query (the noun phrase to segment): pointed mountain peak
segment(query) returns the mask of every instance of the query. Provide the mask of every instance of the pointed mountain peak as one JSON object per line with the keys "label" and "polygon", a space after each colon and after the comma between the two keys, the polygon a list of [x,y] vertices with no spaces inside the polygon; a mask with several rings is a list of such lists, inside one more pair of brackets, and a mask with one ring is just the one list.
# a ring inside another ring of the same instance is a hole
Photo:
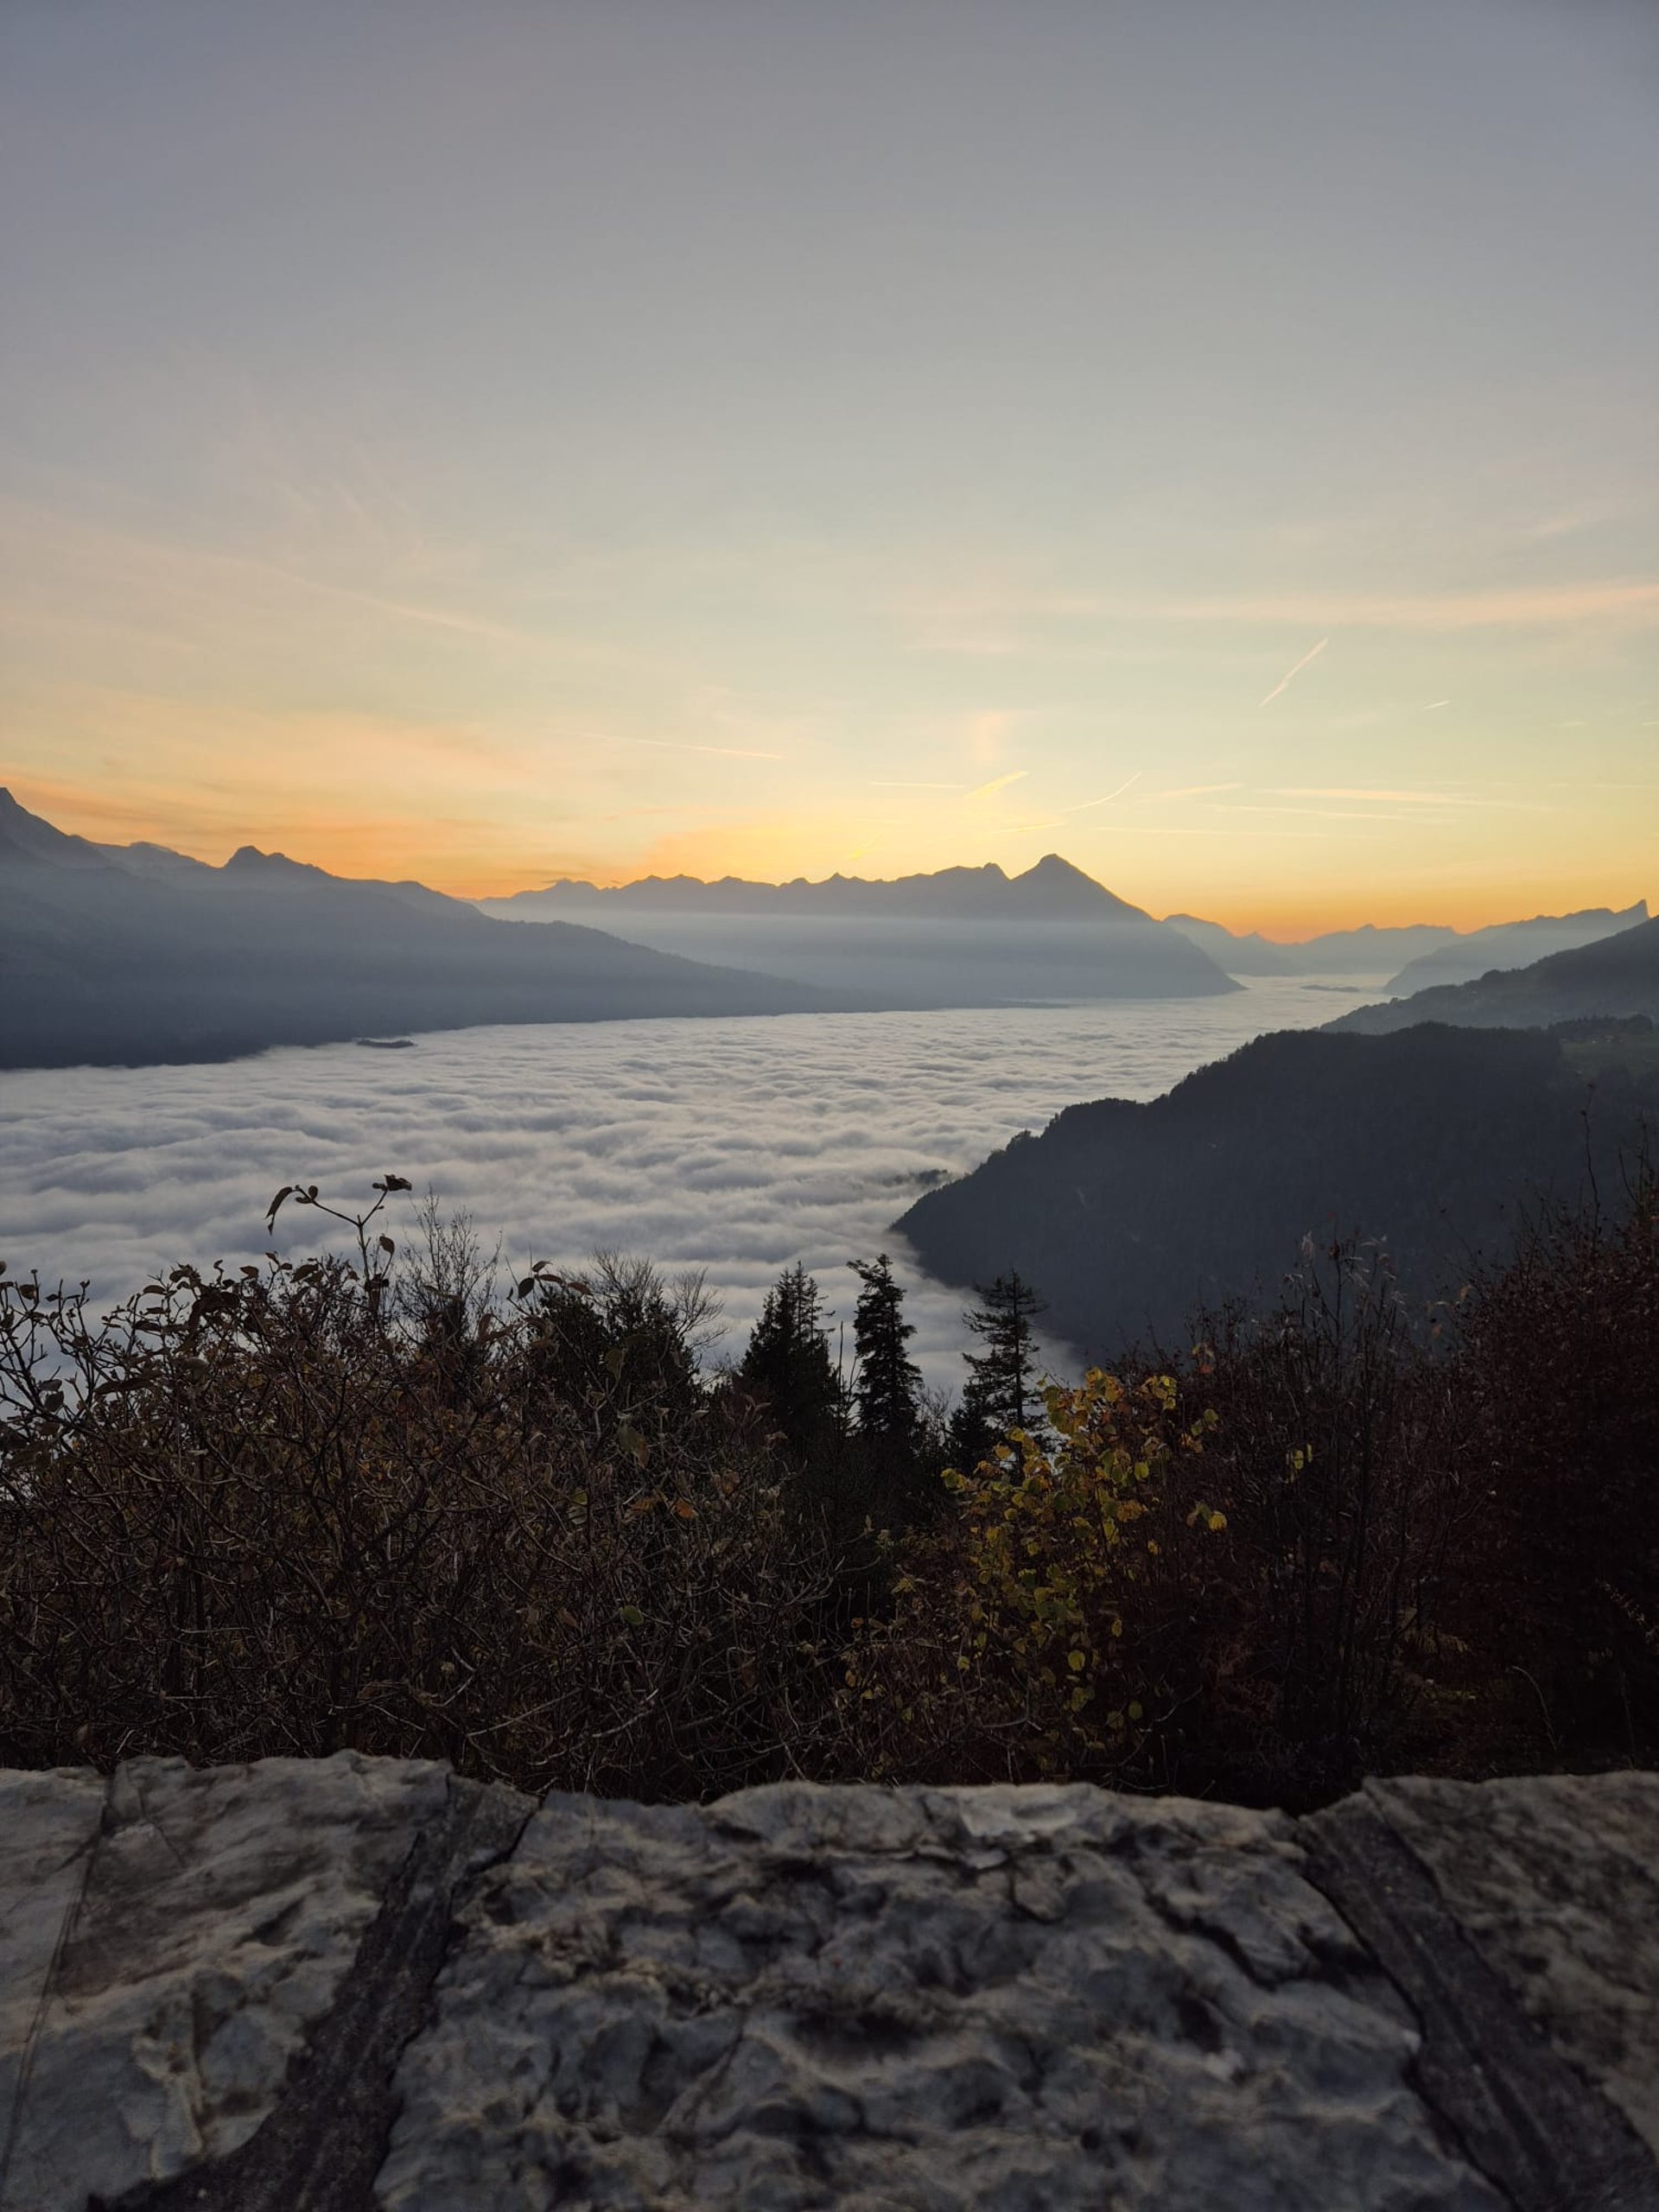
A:
{"label": "pointed mountain peak", "polygon": [[1011,888],[1020,894],[1020,912],[1034,915],[1112,915],[1121,918],[1147,918],[1141,910],[1122,899],[1062,856],[1052,852],[1012,880]]}
{"label": "pointed mountain peak", "polygon": [[303,878],[314,880],[325,878],[327,873],[313,864],[295,861],[281,852],[265,852],[254,845],[249,844],[238,849],[225,864],[226,871],[245,875],[260,874],[268,877],[290,879]]}

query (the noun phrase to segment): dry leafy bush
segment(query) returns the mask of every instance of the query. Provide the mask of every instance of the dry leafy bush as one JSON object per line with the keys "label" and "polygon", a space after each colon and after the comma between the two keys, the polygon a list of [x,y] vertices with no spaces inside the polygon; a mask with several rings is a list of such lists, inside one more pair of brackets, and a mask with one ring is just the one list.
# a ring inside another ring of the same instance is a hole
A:
{"label": "dry leafy bush", "polygon": [[1167,1374],[1148,1373],[1132,1384],[1095,1369],[1078,1387],[1046,1386],[1043,1431],[1014,1430],[975,1468],[944,1474],[957,1508],[954,1520],[911,1537],[899,1551],[892,1611],[849,1654],[842,1706],[872,1772],[933,1779],[1061,1777],[1112,1771],[1130,1764],[1182,1694],[1183,1644],[1221,1565],[1214,1548],[1227,1527],[1226,1515],[1199,1495],[1197,1465],[1212,1417],[1184,1415],[1177,1382]]}
{"label": "dry leafy bush", "polygon": [[823,1669],[816,1650],[830,1561],[808,1522],[779,1511],[776,1467],[751,1428],[687,1386],[696,1313],[646,1270],[613,1262],[583,1282],[537,1275],[505,1306],[452,1265],[397,1293],[389,1254],[365,1242],[359,1268],[334,1258],[208,1278],[179,1268],[105,1326],[91,1321],[81,1294],[48,1297],[35,1283],[0,1283],[0,1763],[34,1766],[168,1751],[203,1762],[339,1749],[434,1757],[537,1790],[554,1786],[691,1796],[793,1769]]}
{"label": "dry leafy bush", "polygon": [[850,1655],[842,1700],[849,1730],[876,1771],[952,1776],[1068,1776],[1302,1803],[1329,1796],[1389,1759],[1435,1690],[1434,1670],[1452,1644],[1443,1618],[1447,1590],[1480,1535],[1468,1417],[1452,1361],[1412,1338],[1386,1268],[1349,1245],[1306,1255],[1287,1302],[1267,1321],[1212,1316],[1195,1351],[1178,1362],[1154,1357],[1046,1394],[1052,1445],[1017,1433],[976,1469],[947,1476],[957,1515],[900,1548],[893,1609]]}
{"label": "dry leafy bush", "polygon": [[1478,1431],[1487,1537],[1476,1577],[1464,1591],[1465,1633],[1527,1688],[1522,1709],[1542,1726],[1548,1755],[1573,1757],[1593,1746],[1644,1761],[1659,1755],[1659,1178],[1645,1158],[1635,1163],[1618,1205],[1544,1210],[1529,1219],[1508,1266],[1480,1274],[1466,1293],[1462,1331],[1468,1389]]}
{"label": "dry leafy bush", "polygon": [[[935,1496],[897,1535],[825,1522],[822,1498],[867,1476],[867,1439],[844,1418],[810,1428],[810,1452],[745,1371],[702,1371],[709,1310],[700,1284],[604,1255],[580,1279],[536,1269],[500,1296],[465,1226],[427,1214],[424,1255],[400,1262],[378,1223],[395,1177],[353,1228],[357,1255],[206,1275],[181,1268],[102,1323],[77,1293],[0,1278],[0,1763],[35,1766],[172,1751],[201,1762],[355,1748],[438,1758],[524,1786],[692,1798],[784,1773],[951,1782],[1053,1776],[1310,1805],[1390,1767],[1468,1773],[1653,1757],[1659,1745],[1659,1189],[1644,1166],[1616,1211],[1537,1217],[1510,1263],[1476,1278],[1429,1330],[1406,1312],[1374,1253],[1311,1249],[1276,1315],[1211,1318],[1195,1349],[1046,1389],[1043,1417],[937,1485],[918,1453],[907,1476]],[[328,1211],[306,1185],[284,1200]]]}

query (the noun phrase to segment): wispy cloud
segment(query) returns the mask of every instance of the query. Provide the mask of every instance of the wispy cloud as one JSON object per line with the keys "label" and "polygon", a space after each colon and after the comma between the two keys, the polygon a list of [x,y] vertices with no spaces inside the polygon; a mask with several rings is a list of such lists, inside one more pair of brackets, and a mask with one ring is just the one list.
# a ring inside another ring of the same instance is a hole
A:
{"label": "wispy cloud", "polygon": [[658,740],[640,737],[625,736],[617,741],[655,749],[734,758],[779,761],[789,756],[775,751]]}
{"label": "wispy cloud", "polygon": [[1140,780],[1143,772],[1137,771],[1115,790],[1104,795],[1066,810],[1067,815],[1073,815],[1109,804],[1123,796]]}
{"label": "wispy cloud", "polygon": [[961,783],[907,779],[873,779],[871,788],[891,789],[949,791],[964,791],[967,787]]}
{"label": "wispy cloud", "polygon": [[1162,790],[1144,793],[1138,804],[1144,804],[1193,798],[1238,791],[1244,787],[1242,782],[1233,781]]}
{"label": "wispy cloud", "polygon": [[1475,809],[1501,808],[1509,810],[1539,810],[1533,802],[1498,798],[1489,795],[1373,787],[1274,787],[1270,795],[1281,798],[1364,801],[1388,804]]}
{"label": "wispy cloud", "polygon": [[1432,823],[1437,818],[1432,815],[1395,813],[1375,810],[1340,809],[1309,805],[1288,806],[1252,802],[1238,802],[1224,810],[1228,814],[1278,815],[1309,819],[1341,820],[1370,823],[1397,822]]}
{"label": "wispy cloud", "polygon": [[1640,577],[1477,590],[1386,594],[1316,590],[1161,597],[1122,594],[1016,592],[954,601],[918,597],[907,610],[924,632],[918,641],[928,650],[953,653],[1014,655],[1060,644],[1057,631],[1081,625],[1277,626],[1336,631],[1359,628],[1447,632],[1474,629],[1560,626],[1603,621],[1647,628],[1659,623],[1659,581]]}
{"label": "wispy cloud", "polygon": [[1281,696],[1296,677],[1325,650],[1330,641],[1327,636],[1322,638],[1291,667],[1258,703],[1260,707],[1264,707]]}

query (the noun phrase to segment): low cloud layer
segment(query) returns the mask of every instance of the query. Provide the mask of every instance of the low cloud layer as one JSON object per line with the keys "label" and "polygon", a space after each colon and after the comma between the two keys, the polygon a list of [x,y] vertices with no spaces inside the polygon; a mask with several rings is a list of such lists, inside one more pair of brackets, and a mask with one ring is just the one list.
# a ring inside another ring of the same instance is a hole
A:
{"label": "low cloud layer", "polygon": [[[1064,1105],[1107,1094],[1146,1098],[1262,1030],[1313,1024],[1360,1002],[1365,993],[1274,978],[1230,998],[1128,1005],[483,1029],[422,1037],[410,1051],[286,1050],[227,1065],[0,1075],[0,1253],[15,1275],[35,1268],[50,1281],[90,1278],[96,1300],[111,1304],[174,1261],[242,1262],[269,1249],[264,1211],[279,1184],[315,1180],[335,1203],[366,1203],[373,1178],[390,1169],[473,1217],[486,1248],[500,1238],[504,1263],[578,1263],[598,1245],[649,1255],[668,1269],[702,1267],[725,1306],[725,1351],[736,1355],[770,1282],[798,1258],[817,1275],[831,1307],[849,1319],[855,1287],[845,1262],[888,1249],[910,1289],[916,1352],[931,1382],[958,1382],[963,1297],[924,1277],[888,1226],[927,1182],[965,1170],[1022,1128],[1039,1128]],[[315,1248],[324,1223],[288,1208],[273,1242],[289,1255]],[[399,1198],[391,1233],[405,1235],[411,1201]]]}

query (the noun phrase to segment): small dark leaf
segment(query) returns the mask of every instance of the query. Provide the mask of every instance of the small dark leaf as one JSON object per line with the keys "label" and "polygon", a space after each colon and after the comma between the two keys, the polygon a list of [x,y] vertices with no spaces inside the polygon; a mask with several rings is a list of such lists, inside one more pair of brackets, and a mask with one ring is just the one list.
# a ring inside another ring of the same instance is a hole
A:
{"label": "small dark leaf", "polygon": [[396,1248],[394,1241],[388,1236],[382,1234],[378,1239],[379,1249],[390,1256],[395,1254]]}
{"label": "small dark leaf", "polygon": [[292,1193],[294,1186],[286,1185],[279,1189],[269,1205],[266,1217],[268,1228],[273,1226],[276,1214],[282,1205]]}

